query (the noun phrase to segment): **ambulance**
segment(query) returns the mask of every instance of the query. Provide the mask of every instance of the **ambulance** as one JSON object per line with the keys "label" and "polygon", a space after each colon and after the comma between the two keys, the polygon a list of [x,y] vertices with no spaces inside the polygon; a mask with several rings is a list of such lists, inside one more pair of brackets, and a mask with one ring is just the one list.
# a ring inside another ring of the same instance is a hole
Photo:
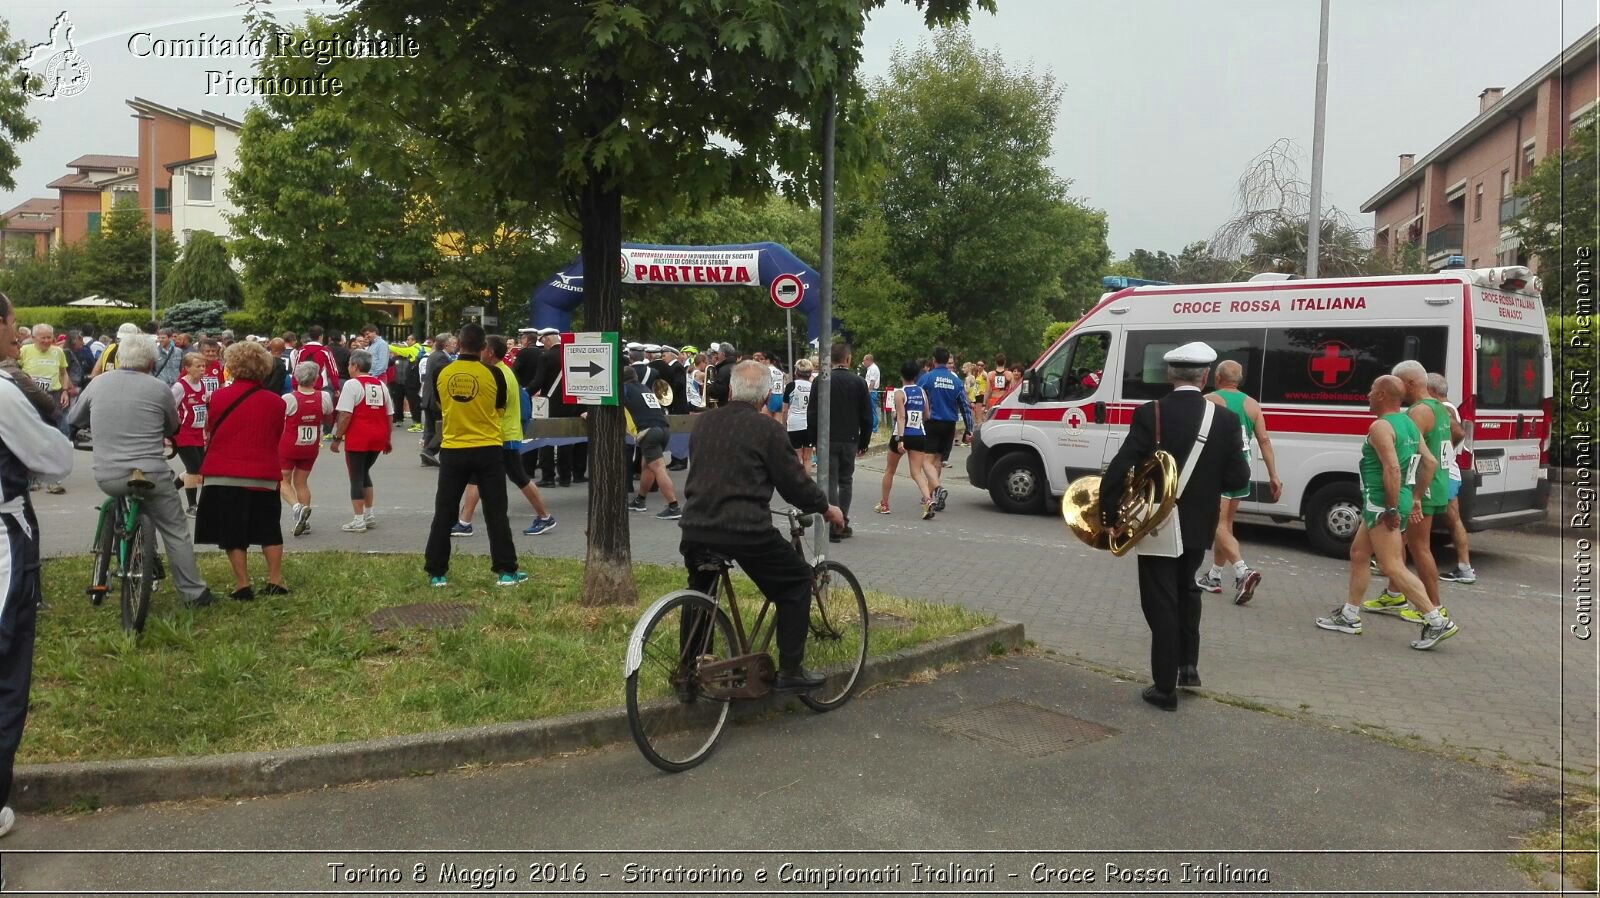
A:
{"label": "ambulance", "polygon": [[1108,293],[1028,369],[1020,386],[995,407],[977,432],[967,464],[971,484],[988,490],[998,508],[1016,513],[1052,510],[1070,480],[1102,471],[1123,443],[1135,408],[1168,392],[1163,353],[1198,339],[1244,367],[1243,390],[1262,405],[1283,486],[1279,501],[1272,501],[1260,452],[1253,450],[1251,494],[1240,506],[1241,519],[1303,525],[1313,548],[1328,555],[1344,555],[1362,517],[1357,471],[1363,437],[1372,421],[1366,398],[1373,379],[1412,358],[1448,378],[1449,398],[1460,412],[1467,433],[1456,452],[1463,482],[1459,496],[1464,525],[1471,531],[1542,521],[1549,498],[1548,462],[1552,428],[1551,352],[1538,280],[1524,267],[1446,270],[1431,274],[1309,280],[1265,273],[1240,284],[1138,285]]}

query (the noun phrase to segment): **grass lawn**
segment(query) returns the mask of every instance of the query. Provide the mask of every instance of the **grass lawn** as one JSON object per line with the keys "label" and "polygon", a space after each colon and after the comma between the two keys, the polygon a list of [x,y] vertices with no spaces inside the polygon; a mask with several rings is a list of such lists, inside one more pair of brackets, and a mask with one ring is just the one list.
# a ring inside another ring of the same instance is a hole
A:
{"label": "grass lawn", "polygon": [[[136,641],[122,634],[115,594],[99,607],[90,607],[82,589],[90,577],[88,556],[49,560],[43,570],[46,607],[40,614],[31,707],[19,763],[211,754],[328,743],[544,717],[624,705],[622,663],[628,637],[641,610],[657,596],[684,586],[682,568],[639,565],[636,570],[641,606],[596,608],[578,605],[583,563],[565,559],[524,560],[531,581],[517,588],[496,588],[484,559],[454,566],[450,588],[426,589],[419,556],[291,552],[283,564],[292,595],[242,603],[226,600],[196,612],[179,609],[170,583],[159,583],[144,635]],[[879,655],[993,622],[972,611],[868,593],[869,609],[903,620],[871,630],[871,653]],[[376,609],[416,602],[466,603],[478,607],[464,626],[446,630],[372,631],[365,618]],[[231,583],[223,555],[201,554],[201,572],[214,587]],[[740,577],[736,588],[750,615],[759,607],[754,586]]]}

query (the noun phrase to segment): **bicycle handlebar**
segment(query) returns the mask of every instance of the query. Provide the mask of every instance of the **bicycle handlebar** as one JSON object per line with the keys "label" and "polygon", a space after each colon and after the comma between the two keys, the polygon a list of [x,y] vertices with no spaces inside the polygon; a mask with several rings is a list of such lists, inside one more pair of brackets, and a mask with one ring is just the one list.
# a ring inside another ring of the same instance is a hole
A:
{"label": "bicycle handlebar", "polygon": [[816,515],[809,513],[802,513],[792,509],[786,509],[781,511],[775,510],[770,511],[771,515],[784,517],[789,520],[791,527],[803,530],[810,527],[814,523]]}

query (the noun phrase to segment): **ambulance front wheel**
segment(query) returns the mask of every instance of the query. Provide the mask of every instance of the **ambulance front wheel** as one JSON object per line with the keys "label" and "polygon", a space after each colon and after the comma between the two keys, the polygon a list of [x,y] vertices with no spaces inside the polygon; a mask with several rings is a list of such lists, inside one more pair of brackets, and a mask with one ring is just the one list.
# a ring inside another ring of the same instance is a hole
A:
{"label": "ambulance front wheel", "polygon": [[1358,485],[1353,481],[1340,481],[1327,484],[1315,491],[1307,501],[1306,526],[1311,545],[1318,553],[1337,558],[1347,557],[1350,545],[1361,521],[1361,497]]}
{"label": "ambulance front wheel", "polygon": [[987,478],[992,501],[1003,511],[1019,514],[1038,514],[1043,512],[1049,491],[1049,486],[1039,461],[1028,451],[1015,451],[1004,456],[996,461]]}

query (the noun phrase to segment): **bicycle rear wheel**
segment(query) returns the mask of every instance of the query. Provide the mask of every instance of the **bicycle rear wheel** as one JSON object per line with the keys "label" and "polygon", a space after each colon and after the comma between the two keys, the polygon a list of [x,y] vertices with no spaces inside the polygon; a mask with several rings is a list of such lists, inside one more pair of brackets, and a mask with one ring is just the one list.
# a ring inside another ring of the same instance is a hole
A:
{"label": "bicycle rear wheel", "polygon": [[827,676],[827,682],[820,688],[798,696],[803,703],[815,711],[826,712],[846,703],[859,684],[868,653],[869,633],[869,614],[863,591],[852,572],[838,561],[826,560],[814,566],[810,618],[810,629],[806,655],[807,666]]}
{"label": "bicycle rear wheel", "polygon": [[122,577],[121,601],[122,627],[126,632],[141,633],[149,610],[158,561],[155,528],[149,516],[141,514],[134,521],[128,536],[128,566]]}
{"label": "bicycle rear wheel", "polygon": [[99,525],[91,551],[92,557],[91,582],[86,591],[92,605],[100,606],[106,595],[115,562],[117,534],[121,527],[120,502],[112,498],[107,498],[99,515]]}
{"label": "bicycle rear wheel", "polygon": [[739,652],[731,623],[710,598],[699,592],[684,590],[664,596],[651,606],[637,624],[629,643],[625,667],[627,715],[632,736],[647,760],[666,772],[681,772],[700,764],[712,752],[728,718],[730,702],[706,696],[696,668],[707,661],[727,660]]}

